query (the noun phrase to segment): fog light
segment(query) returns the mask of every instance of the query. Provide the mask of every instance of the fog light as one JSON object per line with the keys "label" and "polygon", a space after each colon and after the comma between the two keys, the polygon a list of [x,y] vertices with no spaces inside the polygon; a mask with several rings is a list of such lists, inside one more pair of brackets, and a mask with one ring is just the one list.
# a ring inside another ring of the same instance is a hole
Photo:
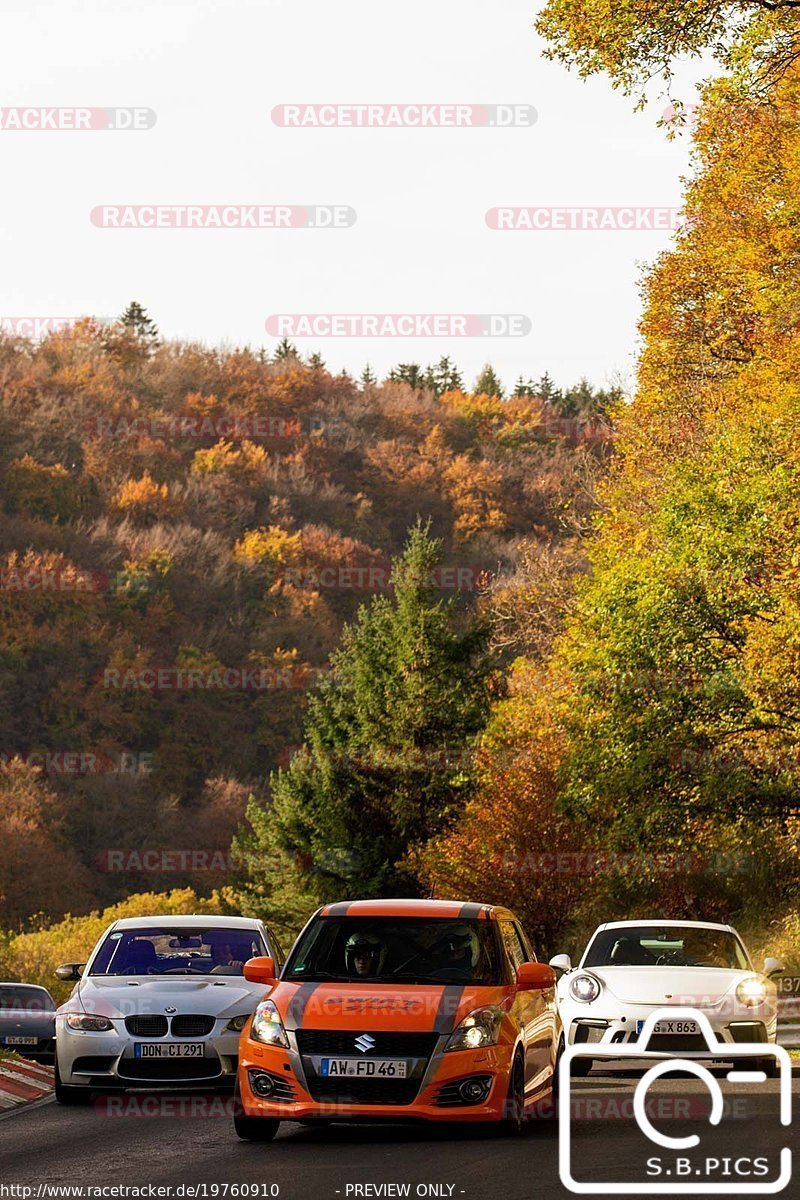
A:
{"label": "fog light", "polygon": [[467,1103],[477,1103],[484,1099],[488,1091],[487,1083],[485,1079],[475,1078],[465,1080],[460,1086],[459,1091],[461,1096]]}
{"label": "fog light", "polygon": [[270,1075],[263,1073],[250,1073],[250,1084],[254,1094],[262,1098],[267,1098],[271,1096],[276,1088],[273,1080]]}

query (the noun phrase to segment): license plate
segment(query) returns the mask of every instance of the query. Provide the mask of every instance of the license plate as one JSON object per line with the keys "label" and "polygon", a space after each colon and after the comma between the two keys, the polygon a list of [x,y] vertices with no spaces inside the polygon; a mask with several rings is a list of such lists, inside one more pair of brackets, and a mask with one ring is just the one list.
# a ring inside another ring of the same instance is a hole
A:
{"label": "license plate", "polygon": [[204,1054],[204,1043],[135,1043],[134,1048],[134,1057],[139,1058],[162,1058],[166,1059],[181,1058],[202,1058]]}
{"label": "license plate", "polygon": [[323,1058],[320,1065],[320,1075],[331,1077],[363,1077],[381,1079],[392,1079],[407,1078],[407,1060],[382,1059]]}
{"label": "license plate", "polygon": [[[659,1035],[668,1035],[679,1036],[683,1035],[690,1036],[698,1034],[698,1026],[696,1021],[692,1020],[663,1020],[655,1023],[653,1033]],[[637,1022],[637,1034],[641,1033],[645,1023],[642,1019]]]}
{"label": "license plate", "polygon": [[0,1037],[0,1043],[6,1045],[27,1045],[25,1046],[35,1045],[38,1043],[38,1039],[34,1037],[16,1036],[9,1036],[7,1037]]}

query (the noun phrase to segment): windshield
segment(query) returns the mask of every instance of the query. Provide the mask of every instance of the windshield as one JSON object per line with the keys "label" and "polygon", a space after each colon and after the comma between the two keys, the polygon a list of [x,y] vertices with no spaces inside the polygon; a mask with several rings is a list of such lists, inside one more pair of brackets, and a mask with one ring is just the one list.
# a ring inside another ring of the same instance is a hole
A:
{"label": "windshield", "polygon": [[669,926],[657,927],[636,926],[603,930],[596,935],[589,947],[583,963],[583,967],[618,966],[685,966],[747,970],[751,968],[741,943],[733,933],[713,928]]}
{"label": "windshield", "polygon": [[44,989],[32,987],[3,984],[0,987],[0,1009],[6,1010],[13,1009],[27,1011],[43,1011],[50,1012],[55,1011],[55,1004],[49,993]]}
{"label": "windshield", "polygon": [[122,975],[242,975],[244,964],[249,958],[268,954],[260,933],[255,930],[217,927],[188,929],[166,924],[158,929],[128,929],[110,933],[102,945],[91,967],[91,975],[117,976]]}
{"label": "windshield", "polygon": [[301,936],[293,950],[283,975],[288,980],[359,982],[460,983],[496,984],[501,980],[493,921],[410,918],[317,918]]}

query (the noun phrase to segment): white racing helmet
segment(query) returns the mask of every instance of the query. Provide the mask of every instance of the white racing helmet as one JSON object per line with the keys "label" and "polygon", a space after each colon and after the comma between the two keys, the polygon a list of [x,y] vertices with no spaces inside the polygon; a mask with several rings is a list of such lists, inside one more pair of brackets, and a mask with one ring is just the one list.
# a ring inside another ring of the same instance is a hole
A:
{"label": "white racing helmet", "polygon": [[347,970],[350,975],[355,974],[355,959],[360,958],[368,958],[372,961],[369,974],[376,975],[380,973],[386,956],[386,945],[379,937],[364,931],[352,934],[347,940],[345,952]]}
{"label": "white racing helmet", "polygon": [[470,966],[474,968],[478,962],[480,951],[480,945],[478,937],[474,929],[462,922],[455,922],[448,926],[445,935],[438,941],[438,946],[446,953],[457,955],[462,958],[469,956]]}

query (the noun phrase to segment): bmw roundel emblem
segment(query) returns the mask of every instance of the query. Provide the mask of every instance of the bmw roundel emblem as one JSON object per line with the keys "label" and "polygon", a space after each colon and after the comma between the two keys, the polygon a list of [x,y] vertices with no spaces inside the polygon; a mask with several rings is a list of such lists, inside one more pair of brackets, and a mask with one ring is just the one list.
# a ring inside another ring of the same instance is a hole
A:
{"label": "bmw roundel emblem", "polygon": [[174,1014],[177,1012],[177,1008],[173,1006],[166,1006],[164,1010],[166,1014]]}

